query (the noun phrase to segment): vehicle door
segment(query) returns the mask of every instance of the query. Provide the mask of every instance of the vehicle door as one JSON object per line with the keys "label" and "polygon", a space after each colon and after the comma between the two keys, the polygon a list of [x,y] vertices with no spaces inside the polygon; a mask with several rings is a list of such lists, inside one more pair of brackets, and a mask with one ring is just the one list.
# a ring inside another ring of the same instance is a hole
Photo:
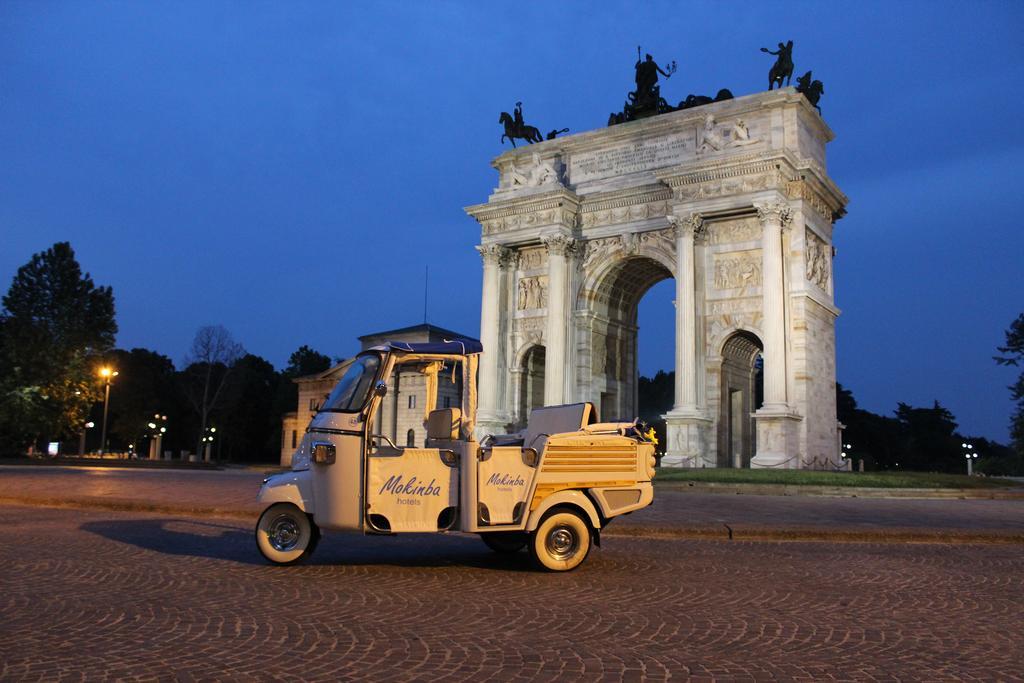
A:
{"label": "vehicle door", "polygon": [[[426,443],[425,418],[437,399],[437,374],[440,364],[397,364],[390,376],[388,394],[377,405],[368,427],[372,432],[366,457],[366,521],[369,529],[381,532],[434,532],[451,529],[458,520],[459,490],[459,458],[453,450],[435,447],[423,447],[412,444],[399,445],[393,437],[403,431],[395,425],[416,424],[421,441]],[[409,402],[408,396],[417,396],[418,402]]]}

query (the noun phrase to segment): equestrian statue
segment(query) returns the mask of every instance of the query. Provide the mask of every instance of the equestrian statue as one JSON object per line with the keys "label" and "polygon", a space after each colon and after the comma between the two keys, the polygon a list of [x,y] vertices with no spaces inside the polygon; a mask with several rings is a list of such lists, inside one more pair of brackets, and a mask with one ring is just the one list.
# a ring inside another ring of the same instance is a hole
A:
{"label": "equestrian statue", "polygon": [[794,69],[794,65],[792,59],[793,41],[789,40],[786,44],[778,43],[778,51],[771,51],[766,48],[761,48],[762,52],[772,55],[776,55],[777,59],[769,71],[769,90],[773,89],[776,84],[781,89],[784,78],[788,87]]}
{"label": "equestrian statue", "polygon": [[543,137],[538,128],[524,124],[522,109],[522,102],[517,102],[514,111],[514,116],[506,112],[501,112],[498,122],[504,126],[504,133],[501,138],[502,144],[507,139],[511,142],[514,148],[516,147],[515,138],[526,140],[530,144],[543,141]]}
{"label": "equestrian statue", "polygon": [[798,83],[796,87],[796,91],[803,94],[814,107],[821,113],[821,109],[818,103],[824,91],[822,81],[818,80],[812,80],[812,72],[808,71],[802,76],[798,78]]}

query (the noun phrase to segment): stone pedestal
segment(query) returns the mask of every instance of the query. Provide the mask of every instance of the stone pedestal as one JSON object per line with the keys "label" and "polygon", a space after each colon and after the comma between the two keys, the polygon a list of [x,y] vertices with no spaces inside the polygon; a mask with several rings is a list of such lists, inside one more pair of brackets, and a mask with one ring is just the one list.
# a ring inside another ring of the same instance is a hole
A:
{"label": "stone pedestal", "polygon": [[711,420],[696,412],[681,412],[673,411],[663,416],[666,421],[667,439],[666,450],[661,462],[662,467],[691,467],[714,466],[714,464],[704,462],[703,455],[706,451],[707,436],[712,424]]}
{"label": "stone pedestal", "polygon": [[764,407],[754,413],[757,431],[757,452],[750,462],[751,468],[766,468],[797,469],[801,467],[799,452],[799,428],[801,417],[785,410],[780,411]]}

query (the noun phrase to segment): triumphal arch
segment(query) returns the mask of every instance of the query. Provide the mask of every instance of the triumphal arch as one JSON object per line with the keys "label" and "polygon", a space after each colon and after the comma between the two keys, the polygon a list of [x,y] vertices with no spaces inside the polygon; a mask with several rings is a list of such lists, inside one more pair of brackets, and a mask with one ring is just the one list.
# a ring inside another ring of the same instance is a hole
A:
{"label": "triumphal arch", "polygon": [[479,416],[480,430],[492,433],[522,426],[534,406],[581,401],[594,401],[603,419],[632,419],[637,413],[637,304],[648,288],[667,277],[675,280],[675,405],[665,416],[668,434],[663,464],[680,466],[835,467],[839,458],[835,395],[835,319],[832,234],[834,221],[843,214],[846,198],[827,175],[825,148],[834,135],[802,93],[786,88],[675,111],[509,150],[492,161],[500,180],[487,202],[466,208],[482,227],[483,282]]}

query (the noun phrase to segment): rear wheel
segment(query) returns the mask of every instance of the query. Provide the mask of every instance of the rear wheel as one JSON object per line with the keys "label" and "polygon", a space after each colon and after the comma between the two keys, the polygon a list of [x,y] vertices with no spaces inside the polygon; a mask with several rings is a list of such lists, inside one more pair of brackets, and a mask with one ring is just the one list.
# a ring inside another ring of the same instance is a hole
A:
{"label": "rear wheel", "polygon": [[493,532],[489,533],[482,533],[481,537],[484,543],[492,550],[500,554],[513,554],[518,552],[524,548],[529,540],[527,534],[520,532]]}
{"label": "rear wheel", "polygon": [[306,514],[295,505],[290,503],[277,503],[267,508],[260,517],[256,529],[256,537],[257,545],[262,555],[271,562],[282,565],[292,564],[300,561],[309,556],[315,548],[319,537],[319,531]]}
{"label": "rear wheel", "polygon": [[565,509],[558,509],[544,518],[530,539],[529,544],[531,555],[540,567],[549,571],[568,571],[574,569],[584,561],[589,553],[592,544],[590,527],[578,513]]}

